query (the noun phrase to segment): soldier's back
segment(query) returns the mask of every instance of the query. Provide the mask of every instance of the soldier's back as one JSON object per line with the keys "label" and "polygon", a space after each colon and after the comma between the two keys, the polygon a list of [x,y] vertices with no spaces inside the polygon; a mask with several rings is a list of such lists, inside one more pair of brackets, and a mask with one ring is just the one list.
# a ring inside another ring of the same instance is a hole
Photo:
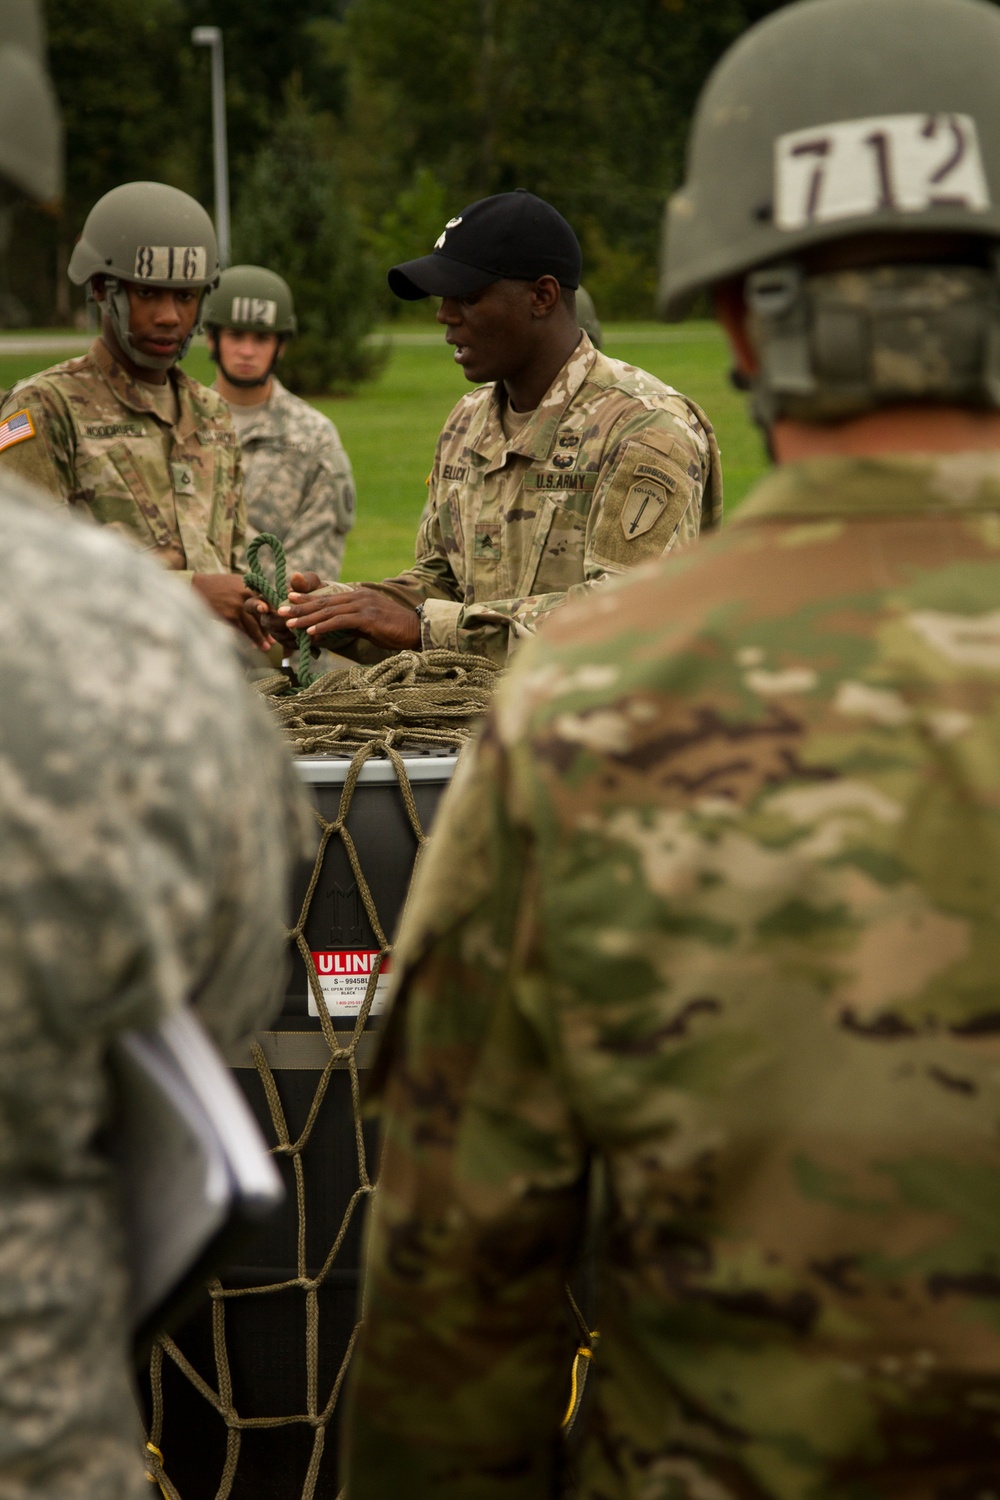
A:
{"label": "soldier's back", "polygon": [[[671,563],[669,588],[656,569],[555,620],[499,720],[511,757],[511,806],[530,810],[541,897],[534,937],[520,935],[553,977],[550,1023],[560,1034],[564,1085],[583,1135],[608,1163],[611,1212],[602,1320],[600,1417],[591,1416],[579,1494],[627,1497],[657,1477],[729,1476],[725,1493],[839,1496],[862,1474],[872,1495],[931,1496],[978,1451],[993,1475],[1000,1466],[990,1413],[1000,1398],[1000,1332],[990,1310],[1000,1290],[1000,1177],[994,1125],[1000,1100],[1000,1007],[995,996],[995,912],[1000,901],[1000,459],[978,454],[937,459],[827,460],[780,469],[751,498],[724,536]],[[510,1114],[496,1129],[509,1147],[527,1122]]]}

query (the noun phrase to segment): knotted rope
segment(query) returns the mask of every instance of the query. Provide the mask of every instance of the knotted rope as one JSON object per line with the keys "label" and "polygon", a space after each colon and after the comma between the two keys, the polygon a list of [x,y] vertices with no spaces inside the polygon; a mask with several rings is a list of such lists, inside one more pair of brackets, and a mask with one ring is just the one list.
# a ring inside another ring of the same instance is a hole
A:
{"label": "knotted rope", "polygon": [[[288,600],[286,558],[282,542],[273,534],[260,532],[247,547],[248,569],[243,576],[246,585],[260,594],[274,611]],[[304,689],[317,679],[313,669],[311,651],[312,641],[305,630],[295,628],[292,632],[299,649],[298,663],[295,669],[298,687],[289,686],[292,693]],[[270,582],[257,565],[258,552],[266,545],[272,553],[275,575],[275,584]]]}
{"label": "knotted rope", "polygon": [[297,694],[282,675],[257,681],[256,689],[269,700],[273,715],[298,754],[342,752],[370,745],[376,753],[404,746],[457,747],[469,739],[489,705],[500,668],[486,658],[439,648],[423,653],[403,651],[376,665],[325,673]]}

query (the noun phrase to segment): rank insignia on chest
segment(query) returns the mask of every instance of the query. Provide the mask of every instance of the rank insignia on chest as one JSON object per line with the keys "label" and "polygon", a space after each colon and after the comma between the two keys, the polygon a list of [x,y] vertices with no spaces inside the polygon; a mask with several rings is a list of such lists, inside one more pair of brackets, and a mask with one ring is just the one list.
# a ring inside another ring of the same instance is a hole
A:
{"label": "rank insignia on chest", "polygon": [[182,462],[173,462],[170,467],[172,472],[174,492],[181,494],[195,494],[193,470],[190,465]]}
{"label": "rank insignia on chest", "polygon": [[556,454],[553,459],[553,464],[556,468],[564,470],[573,466],[576,461],[576,455],[570,454]]}
{"label": "rank insignia on chest", "polygon": [[643,480],[632,485],[627,494],[621,514],[621,525],[626,540],[631,540],[649,531],[657,521],[667,505],[668,497],[666,489],[660,484],[647,480]]}

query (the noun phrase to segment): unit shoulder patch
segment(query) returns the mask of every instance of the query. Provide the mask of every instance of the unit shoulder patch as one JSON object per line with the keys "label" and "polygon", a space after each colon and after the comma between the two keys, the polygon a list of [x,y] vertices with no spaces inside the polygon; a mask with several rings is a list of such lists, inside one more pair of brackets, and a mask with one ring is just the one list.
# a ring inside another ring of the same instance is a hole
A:
{"label": "unit shoulder patch", "polygon": [[36,436],[36,430],[29,409],[21,409],[13,414],[0,425],[0,451]]}
{"label": "unit shoulder patch", "polygon": [[660,482],[649,479],[642,479],[631,486],[627,493],[620,517],[622,530],[626,539],[630,541],[648,532],[660,517],[669,502],[667,488]]}

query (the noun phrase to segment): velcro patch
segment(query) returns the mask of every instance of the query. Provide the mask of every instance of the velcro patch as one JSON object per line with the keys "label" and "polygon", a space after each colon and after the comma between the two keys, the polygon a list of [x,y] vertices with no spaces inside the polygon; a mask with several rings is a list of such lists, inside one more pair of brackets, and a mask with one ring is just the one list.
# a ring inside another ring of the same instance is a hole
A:
{"label": "velcro patch", "polygon": [[628,491],[620,516],[622,529],[626,540],[630,541],[650,531],[667,506],[668,498],[666,490],[660,483],[645,479],[633,484]]}
{"label": "velcro patch", "polygon": [[147,435],[146,430],[142,425],[135,423],[90,423],[84,425],[84,434],[87,438],[108,439],[123,437],[140,438]]}
{"label": "velcro patch", "polygon": [[134,268],[134,278],[139,281],[151,280],[160,281],[206,281],[207,254],[204,246],[155,246],[145,245],[137,247]]}
{"label": "velcro patch", "polygon": [[36,437],[36,432],[30,412],[25,408],[13,414],[0,425],[0,451],[15,444]]}
{"label": "velcro patch", "polygon": [[190,464],[182,462],[172,462],[170,466],[172,473],[174,492],[178,494],[192,495],[196,493],[194,482],[194,475]]}
{"label": "velcro patch", "polygon": [[204,428],[198,430],[197,436],[202,445],[215,445],[234,446],[237,440],[235,432],[230,429],[222,428]]}

